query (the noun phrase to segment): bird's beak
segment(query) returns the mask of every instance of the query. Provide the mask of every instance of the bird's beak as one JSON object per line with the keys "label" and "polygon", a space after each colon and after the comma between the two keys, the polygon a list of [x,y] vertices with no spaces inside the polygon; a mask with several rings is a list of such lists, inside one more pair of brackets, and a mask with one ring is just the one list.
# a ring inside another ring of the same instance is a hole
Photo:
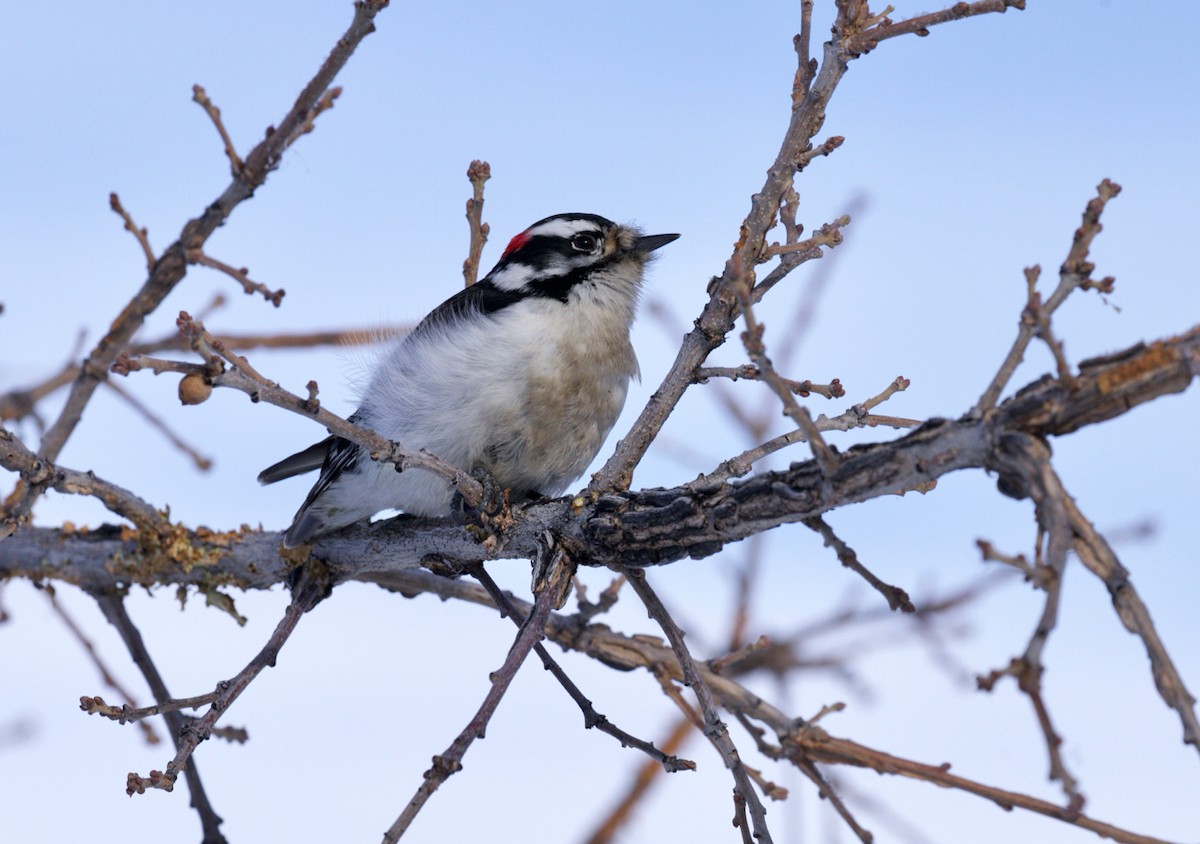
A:
{"label": "bird's beak", "polygon": [[661,247],[674,241],[681,236],[676,233],[671,234],[664,234],[645,236],[639,237],[634,246],[635,251],[646,253],[656,250]]}

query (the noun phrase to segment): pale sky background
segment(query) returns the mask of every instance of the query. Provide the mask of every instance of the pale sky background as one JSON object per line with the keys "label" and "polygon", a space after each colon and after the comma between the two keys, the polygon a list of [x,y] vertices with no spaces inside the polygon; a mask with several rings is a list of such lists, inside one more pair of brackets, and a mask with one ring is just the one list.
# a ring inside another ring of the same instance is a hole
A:
{"label": "pale sky background", "polygon": [[[207,322],[214,331],[290,331],[414,321],[458,288],[466,243],[464,170],[472,157],[489,159],[487,269],[510,236],[548,213],[584,210],[682,235],[653,267],[647,293],[686,326],[697,315],[778,146],[788,113],[799,2],[393,3],[339,79],[345,94],[205,248],[287,295],[279,310],[242,294],[228,278],[194,268],[145,329],[154,337],[222,291],[231,303]],[[789,376],[843,382],[848,397],[812,408],[836,414],[903,374],[914,383],[879,411],[918,418],[961,415],[981,393],[1013,339],[1024,296],[1023,266],[1041,262],[1052,284],[1085,204],[1103,176],[1123,184],[1092,253],[1100,274],[1118,277],[1114,296],[1074,296],[1054,320],[1072,362],[1191,328],[1200,316],[1194,265],[1200,66],[1186,38],[1200,29],[1200,5],[1180,0],[1030,0],[1028,11],[980,17],[886,44],[852,65],[829,109],[824,133],[846,136],[845,147],[802,174],[800,219],[811,229],[861,203]],[[82,329],[90,347],[145,278],[142,253],[107,206],[114,190],[160,250],[229,183],[228,161],[190,86],[205,86],[243,154],[281,117],[352,17],[349,2],[68,2],[0,8],[0,273],[0,391],[33,383],[63,365]],[[305,619],[274,669],[261,676],[222,722],[249,728],[249,745],[204,744],[195,757],[231,842],[376,842],[478,704],[512,639],[511,624],[479,609],[346,585]],[[1010,682],[985,696],[970,681],[1023,651],[1043,599],[1015,580],[952,621],[951,671],[902,616],[824,640],[809,655],[852,653],[853,678],[810,672],[783,692],[763,677],[750,684],[800,716],[841,700],[849,709],[823,722],[830,732],[1010,789],[1058,800],[1030,706]],[[40,593],[20,582],[2,592],[11,621],[0,630],[0,828],[6,841],[198,841],[199,826],[185,790],[125,798],[125,773],[163,767],[172,752],[143,744],[136,731],[78,713],[80,694],[111,695]],[[1094,817],[1171,841],[1200,838],[1200,760],[1155,692],[1142,646],[1119,625],[1104,589],[1072,559],[1059,626],[1046,653],[1045,693]],[[583,728],[577,709],[542,670],[520,672],[486,736],[427,806],[405,841],[579,842],[606,813],[643,757]],[[216,464],[204,475],[113,396],[100,391],[60,460],[129,487],[189,525],[285,527],[308,487],[304,481],[259,488],[258,470],[323,435],[313,423],[226,392],[193,409],[177,405],[174,380],[143,374],[122,382]],[[1116,546],[1192,692],[1200,688],[1200,579],[1196,543],[1198,392],[1194,389],[1052,444],[1063,481],[1098,528],[1121,533],[1149,521],[1153,535]],[[974,540],[985,537],[1007,552],[1030,552],[1035,531],[1030,504],[1002,498],[981,472],[945,477],[934,494],[876,501],[828,517],[875,573],[923,598],[983,575]],[[833,768],[859,818],[883,842],[1086,842],[1098,839],[1065,825],[913,781]],[[237,671],[265,640],[288,600],[281,591],[237,597],[246,628],[193,600],[182,614],[169,589],[129,601],[174,694],[199,694]],[[781,637],[849,602],[872,609],[881,603],[800,525],[770,532],[750,630]],[[684,751],[702,770],[663,779],[620,841],[732,841],[730,780],[714,751],[694,739]],[[634,486],[677,485],[748,446],[704,387],[691,391],[638,472]],[[651,572],[701,658],[720,654],[741,547],[716,557]],[[676,714],[646,672],[619,674],[571,654],[561,661],[602,712],[639,737],[657,740]],[[734,728],[744,755],[793,794],[768,812],[776,842],[847,842],[853,839],[800,776],[758,757],[749,738]],[[350,412],[355,352],[254,353],[255,366],[297,392],[314,377],[329,408]],[[680,333],[645,315],[634,331],[645,380],[631,395],[615,442],[669,367]],[[148,703],[142,680],[91,600],[64,586],[58,593],[115,671]],[[809,265],[761,307],[768,345],[779,340],[818,265]],[[111,521],[92,500],[51,495],[36,510],[40,525]],[[626,632],[657,632],[628,595],[606,623]],[[518,561],[491,566],[509,588],[528,589],[528,565]],[[1044,348],[1033,348],[1015,383],[1025,384],[1053,366]],[[818,0],[816,38],[827,34],[833,0]],[[897,18],[941,4],[898,2]],[[715,359],[743,362],[736,337]],[[894,434],[831,437],[839,447]],[[756,385],[737,384],[734,393],[757,403]],[[921,833],[892,825],[880,803]]]}

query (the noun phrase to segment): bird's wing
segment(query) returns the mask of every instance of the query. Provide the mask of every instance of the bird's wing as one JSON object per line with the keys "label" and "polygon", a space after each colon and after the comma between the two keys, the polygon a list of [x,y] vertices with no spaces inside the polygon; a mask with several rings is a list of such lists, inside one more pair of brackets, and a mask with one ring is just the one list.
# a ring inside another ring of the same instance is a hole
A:
{"label": "bird's wing", "polygon": [[313,506],[318,500],[343,473],[353,470],[364,456],[363,449],[351,441],[335,436],[325,441],[328,446],[321,469],[321,474],[298,511],[285,537],[285,545],[290,548],[305,543],[313,537],[330,529],[327,508]]}
{"label": "bird's wing", "polygon": [[433,330],[440,329],[474,311],[485,315],[493,313],[518,302],[525,297],[520,293],[501,289],[488,279],[483,279],[475,284],[458,292],[433,310],[419,323],[410,336],[416,337]]}

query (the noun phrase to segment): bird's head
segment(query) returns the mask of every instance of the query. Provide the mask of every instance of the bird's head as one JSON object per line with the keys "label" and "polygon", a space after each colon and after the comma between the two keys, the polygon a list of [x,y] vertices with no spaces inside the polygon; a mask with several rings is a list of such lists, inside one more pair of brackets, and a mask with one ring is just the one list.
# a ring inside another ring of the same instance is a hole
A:
{"label": "bird's head", "polygon": [[610,295],[614,293],[632,300],[636,299],[644,268],[653,251],[677,239],[679,234],[644,235],[634,227],[618,224],[598,215],[579,213],[568,213],[551,216],[539,221],[512,238],[495,268],[486,277],[499,291],[557,299],[565,303],[573,296],[590,292]]}

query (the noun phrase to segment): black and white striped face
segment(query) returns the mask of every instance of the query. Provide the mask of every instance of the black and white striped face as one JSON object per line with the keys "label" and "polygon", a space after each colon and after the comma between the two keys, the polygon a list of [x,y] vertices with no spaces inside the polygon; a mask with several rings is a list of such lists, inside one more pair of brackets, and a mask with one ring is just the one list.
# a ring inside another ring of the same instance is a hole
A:
{"label": "black and white striped face", "polygon": [[574,213],[544,218],[513,238],[494,269],[477,283],[457,293],[433,311],[414,330],[412,337],[421,337],[449,327],[483,317],[491,317],[529,299],[553,300],[569,306],[572,300],[589,302],[590,306],[611,313],[611,318],[626,326],[631,322],[646,262],[653,251],[678,238],[676,234],[644,236],[634,228],[617,224],[597,215]]}
{"label": "black and white striped face", "polygon": [[553,298],[565,302],[574,287],[583,282],[603,278],[608,270],[617,270],[619,276],[625,276],[621,269],[631,270],[640,280],[640,271],[652,251],[676,239],[678,234],[643,236],[635,229],[617,224],[598,215],[575,213],[555,215],[539,221],[511,240],[500,261],[485,280],[504,292]]}

